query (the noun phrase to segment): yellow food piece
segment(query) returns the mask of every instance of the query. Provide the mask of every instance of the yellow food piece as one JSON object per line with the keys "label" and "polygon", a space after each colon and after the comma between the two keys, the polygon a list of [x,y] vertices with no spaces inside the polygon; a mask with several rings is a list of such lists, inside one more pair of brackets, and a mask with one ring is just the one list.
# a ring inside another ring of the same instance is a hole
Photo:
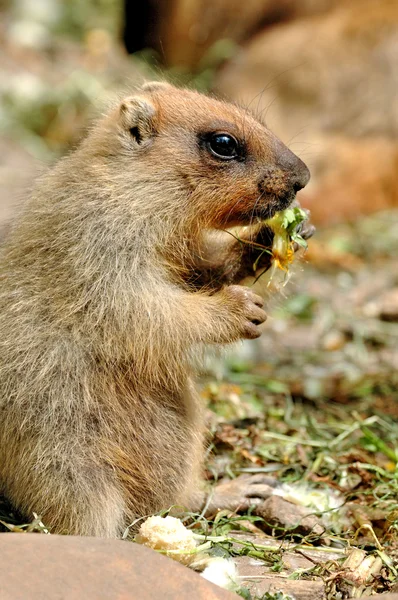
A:
{"label": "yellow food piece", "polygon": [[151,516],[141,526],[134,540],[139,543],[161,552],[183,564],[188,565],[196,558],[196,551],[197,543],[193,536],[192,531],[188,530],[179,519],[169,516],[164,517],[156,516]]}
{"label": "yellow food piece", "polygon": [[273,244],[271,252],[272,258],[272,265],[269,274],[269,279],[268,286],[271,282],[278,268],[285,273],[284,284],[288,281],[289,265],[293,262],[295,253],[294,244],[296,242],[306,248],[306,242],[297,232],[297,228],[300,223],[308,217],[302,209],[296,207],[284,210],[277,213],[265,223],[270,227],[274,234]]}

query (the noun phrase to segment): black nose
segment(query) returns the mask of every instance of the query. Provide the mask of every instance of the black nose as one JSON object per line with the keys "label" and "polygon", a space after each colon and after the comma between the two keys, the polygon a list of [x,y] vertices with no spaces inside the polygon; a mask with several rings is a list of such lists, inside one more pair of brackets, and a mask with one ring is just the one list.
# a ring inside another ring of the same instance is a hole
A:
{"label": "black nose", "polygon": [[308,168],[303,161],[296,156],[297,162],[297,166],[295,170],[292,174],[292,182],[294,191],[297,192],[302,189],[306,186],[310,179],[310,172]]}
{"label": "black nose", "polygon": [[280,141],[276,149],[276,162],[278,167],[285,171],[289,181],[295,193],[297,192],[306,186],[310,178],[310,171],[303,161],[292,152]]}

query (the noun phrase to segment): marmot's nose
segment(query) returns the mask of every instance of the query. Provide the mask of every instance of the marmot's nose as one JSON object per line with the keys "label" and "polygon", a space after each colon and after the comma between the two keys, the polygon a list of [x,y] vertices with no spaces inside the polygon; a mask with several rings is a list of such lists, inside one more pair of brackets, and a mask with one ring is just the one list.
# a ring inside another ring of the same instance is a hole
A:
{"label": "marmot's nose", "polygon": [[303,161],[281,143],[276,156],[276,160],[277,166],[283,170],[286,174],[287,178],[295,193],[297,192],[306,186],[310,178],[310,171]]}
{"label": "marmot's nose", "polygon": [[297,192],[306,186],[310,179],[310,172],[308,168],[304,162],[300,159],[294,155],[296,160],[296,165],[294,170],[292,174],[292,182],[294,191]]}

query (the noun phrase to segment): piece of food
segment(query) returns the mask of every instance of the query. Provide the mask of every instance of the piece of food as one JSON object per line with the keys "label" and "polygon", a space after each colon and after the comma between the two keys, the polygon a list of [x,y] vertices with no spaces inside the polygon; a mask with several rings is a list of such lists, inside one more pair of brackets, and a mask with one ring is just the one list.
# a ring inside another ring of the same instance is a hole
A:
{"label": "piece of food", "polygon": [[[283,210],[277,213],[270,219],[266,221],[266,225],[273,231],[274,235],[272,248],[270,253],[272,257],[272,265],[269,271],[269,285],[278,269],[282,270],[285,274],[284,281],[284,285],[289,277],[289,265],[294,261],[295,248],[295,244],[307,249],[307,242],[299,233],[299,225],[308,218],[306,212],[302,209],[298,207],[294,207]],[[253,269],[256,270],[256,264]]]}
{"label": "piece of food", "polygon": [[134,540],[139,543],[161,552],[183,564],[188,565],[196,558],[196,550],[198,545],[193,535],[192,531],[188,530],[179,519],[169,516],[164,517],[158,516],[151,516],[141,526]]}

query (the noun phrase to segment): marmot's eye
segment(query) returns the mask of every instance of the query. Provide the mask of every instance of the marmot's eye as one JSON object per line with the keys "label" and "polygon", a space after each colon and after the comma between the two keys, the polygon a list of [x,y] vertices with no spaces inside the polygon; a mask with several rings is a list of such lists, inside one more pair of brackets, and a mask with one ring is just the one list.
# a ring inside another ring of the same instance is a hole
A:
{"label": "marmot's eye", "polygon": [[231,135],[226,133],[214,133],[209,136],[208,141],[208,147],[213,155],[221,159],[226,160],[230,160],[239,157],[239,144],[237,140]]}

